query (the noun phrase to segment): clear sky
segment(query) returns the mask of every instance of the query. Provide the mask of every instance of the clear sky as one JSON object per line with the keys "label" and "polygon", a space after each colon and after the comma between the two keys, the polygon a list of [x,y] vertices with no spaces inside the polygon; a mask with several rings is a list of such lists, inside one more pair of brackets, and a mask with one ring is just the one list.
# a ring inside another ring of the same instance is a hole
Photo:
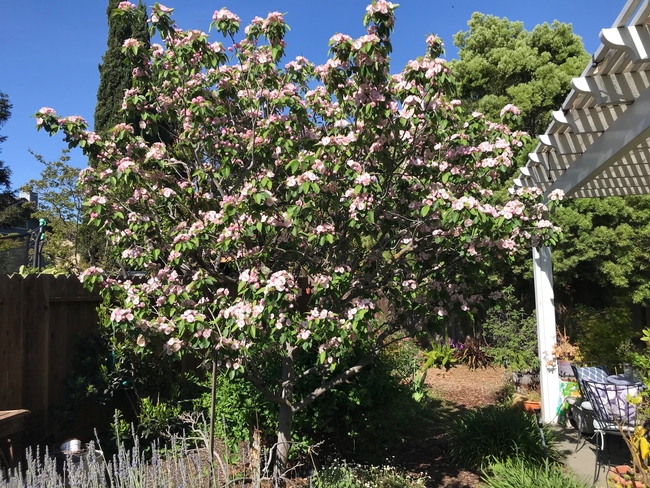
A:
{"label": "clear sky", "polygon": [[[28,148],[42,155],[48,160],[56,160],[65,146],[60,136],[50,137],[43,132],[36,132],[33,114],[43,106],[53,107],[61,116],[81,115],[88,121],[91,128],[99,79],[98,66],[105,51],[107,34],[106,0],[0,0],[0,90],[8,95],[13,107],[12,116],[0,132],[9,139],[0,146],[0,157],[12,170],[12,187],[17,188],[32,178],[38,177],[42,167],[28,152]],[[581,36],[589,53],[594,53],[600,44],[598,35],[602,28],[610,27],[626,0],[403,0],[397,10],[392,59],[393,72],[400,71],[407,61],[423,54],[427,35],[433,32],[444,39],[449,60],[458,55],[453,45],[453,34],[467,29],[467,20],[476,11],[522,21],[528,30],[538,24],[555,20],[572,24],[575,32]],[[221,0],[216,3],[203,0],[162,0],[164,5],[175,8],[174,17],[180,28],[208,30],[213,11],[225,6],[238,15],[245,26],[256,14],[263,17],[270,11],[278,11],[288,14],[284,17],[291,29],[286,39],[288,60],[302,54],[317,65],[326,61],[328,40],[335,33],[340,32],[356,37],[365,34],[361,21],[369,0]],[[72,164],[81,167],[86,166],[86,160],[78,149],[72,152]],[[221,40],[218,33],[212,32],[214,40]]]}

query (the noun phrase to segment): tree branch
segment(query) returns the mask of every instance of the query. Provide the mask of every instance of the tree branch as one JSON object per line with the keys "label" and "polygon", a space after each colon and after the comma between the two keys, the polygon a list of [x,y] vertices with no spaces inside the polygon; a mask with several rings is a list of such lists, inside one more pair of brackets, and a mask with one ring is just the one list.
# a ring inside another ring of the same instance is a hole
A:
{"label": "tree branch", "polygon": [[349,379],[357,374],[366,366],[370,364],[375,360],[375,353],[370,353],[355,365],[349,368],[338,376],[324,383],[309,394],[299,403],[292,407],[294,413],[301,411],[315,401],[319,397],[333,388],[344,383]]}

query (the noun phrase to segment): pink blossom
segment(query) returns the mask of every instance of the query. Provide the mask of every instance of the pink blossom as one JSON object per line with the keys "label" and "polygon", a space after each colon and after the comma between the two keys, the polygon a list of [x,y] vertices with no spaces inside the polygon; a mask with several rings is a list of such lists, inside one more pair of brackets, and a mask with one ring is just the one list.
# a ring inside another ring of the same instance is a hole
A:
{"label": "pink blossom", "polygon": [[92,197],[88,201],[90,205],[103,205],[107,203],[107,199],[105,197],[96,195]]}
{"label": "pink blossom", "polygon": [[179,339],[175,338],[170,338],[164,345],[164,347],[166,354],[170,355],[179,351],[182,345],[182,343]]}
{"label": "pink blossom", "polygon": [[236,15],[225,8],[225,7],[220,10],[215,11],[213,15],[213,21],[217,21],[226,20],[233,21],[239,23],[241,19]]}
{"label": "pink blossom", "polygon": [[501,118],[502,117],[507,113],[511,113],[514,115],[519,115],[520,111],[515,105],[511,104],[506,104],[502,109],[500,113]]}
{"label": "pink blossom", "polygon": [[133,10],[137,7],[135,5],[130,2],[126,1],[121,1],[123,2],[120,2],[117,8],[123,11],[128,11]]}
{"label": "pink blossom", "polygon": [[141,44],[139,40],[133,38],[129,38],[124,41],[123,46],[125,48],[129,48],[134,47],[138,48],[142,45]]}
{"label": "pink blossom", "polygon": [[89,277],[102,275],[105,271],[101,268],[92,266],[85,270],[80,274],[79,279],[83,282],[85,278]]}
{"label": "pink blossom", "polygon": [[117,170],[120,172],[123,172],[132,167],[136,165],[135,164],[134,162],[128,158],[125,158],[118,162]]}
{"label": "pink blossom", "polygon": [[343,42],[351,40],[351,37],[347,35],[338,33],[336,34],[330,38],[330,43],[333,44],[339,44]]}
{"label": "pink blossom", "polygon": [[371,14],[376,13],[386,14],[395,9],[395,5],[393,3],[383,0],[379,0],[376,2],[374,2],[366,7],[366,11]]}
{"label": "pink blossom", "polygon": [[126,309],[116,308],[111,313],[110,319],[113,322],[131,321],[134,319],[134,315],[130,309]]}

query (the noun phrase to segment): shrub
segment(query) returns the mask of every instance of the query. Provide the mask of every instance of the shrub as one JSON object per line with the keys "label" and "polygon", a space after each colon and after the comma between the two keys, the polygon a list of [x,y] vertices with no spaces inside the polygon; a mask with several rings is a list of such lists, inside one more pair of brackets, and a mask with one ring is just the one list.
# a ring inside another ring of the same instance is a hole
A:
{"label": "shrub", "polygon": [[[386,449],[403,440],[409,431],[426,413],[427,408],[424,402],[417,402],[414,396],[424,395],[425,386],[418,383],[419,361],[418,357],[419,347],[410,341],[399,341],[380,354],[372,364],[364,368],[354,379],[333,389],[330,395],[320,398],[293,418],[292,441],[296,443],[291,452],[297,456],[305,450],[301,448],[324,441],[328,451],[337,456],[354,456],[358,460],[374,462],[385,458]],[[215,430],[217,435],[228,440],[231,448],[248,439],[253,426],[262,431],[265,444],[270,445],[275,441],[271,436],[275,431],[277,419],[278,406],[270,402],[246,380],[221,374],[217,379],[217,390],[215,412],[217,421]],[[210,392],[206,391],[197,406],[207,415],[210,402]],[[280,367],[279,362],[270,356],[265,368],[269,375],[278,374],[273,370]],[[314,386],[308,382],[303,388],[308,389]]]}
{"label": "shrub", "polygon": [[538,370],[540,365],[537,353],[537,335],[535,314],[526,314],[524,310],[516,307],[517,302],[514,296],[512,287],[507,287],[504,291],[504,302],[488,310],[483,327],[484,334],[490,343],[489,352],[493,358],[494,362],[501,364],[507,364],[514,370],[519,371]]}
{"label": "shrub", "polygon": [[[488,460],[503,461],[511,457],[520,456],[534,463],[541,464],[544,459],[544,450],[538,426],[534,416],[527,414],[517,407],[495,406],[487,406],[469,412],[460,419],[454,423],[450,432],[451,454],[454,460],[459,464],[468,468],[473,469],[484,466]],[[551,461],[561,461],[562,455],[558,449],[555,433],[545,425],[543,428],[548,451],[548,456]]]}
{"label": "shrub", "polygon": [[629,309],[625,307],[612,307],[599,311],[584,307],[575,315],[580,334],[577,341],[585,361],[603,363],[612,371],[622,360],[620,347],[629,347],[629,342],[634,334],[631,328],[632,319]]}
{"label": "shrub", "polygon": [[455,361],[467,365],[472,370],[482,367],[485,368],[492,363],[492,358],[482,347],[480,341],[474,338],[467,338],[462,348],[455,349],[454,357]]}
{"label": "shrub", "polygon": [[456,356],[458,349],[454,347],[451,342],[445,340],[445,342],[432,344],[432,348],[424,353],[425,361],[422,368],[425,372],[429,367],[444,368],[448,371],[457,361]]}
{"label": "shrub", "polygon": [[412,478],[411,476],[399,473],[393,467],[387,466],[378,467],[374,466],[368,467],[349,465],[344,462],[336,463],[320,471],[314,480],[314,484],[315,488],[364,488],[368,487],[379,488],[424,488],[426,479],[424,478]]}
{"label": "shrub", "polygon": [[587,488],[588,484],[581,481],[573,474],[565,472],[561,466],[547,461],[539,465],[531,464],[520,458],[494,462],[485,470],[482,480],[487,488]]}

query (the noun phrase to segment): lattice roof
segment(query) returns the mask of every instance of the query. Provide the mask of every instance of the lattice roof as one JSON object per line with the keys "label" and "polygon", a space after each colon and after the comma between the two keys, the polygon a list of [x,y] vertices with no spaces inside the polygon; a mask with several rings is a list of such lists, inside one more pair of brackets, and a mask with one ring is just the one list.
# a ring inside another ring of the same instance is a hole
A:
{"label": "lattice roof", "polygon": [[539,136],[539,144],[514,182],[513,191],[520,187],[539,187],[547,194],[556,189],[562,189],[567,197],[599,197],[650,193],[650,89],[650,0],[628,0],[611,28],[603,29],[600,33],[601,44],[581,77],[572,79],[572,89],[560,109],[553,113],[553,120],[544,134]]}

